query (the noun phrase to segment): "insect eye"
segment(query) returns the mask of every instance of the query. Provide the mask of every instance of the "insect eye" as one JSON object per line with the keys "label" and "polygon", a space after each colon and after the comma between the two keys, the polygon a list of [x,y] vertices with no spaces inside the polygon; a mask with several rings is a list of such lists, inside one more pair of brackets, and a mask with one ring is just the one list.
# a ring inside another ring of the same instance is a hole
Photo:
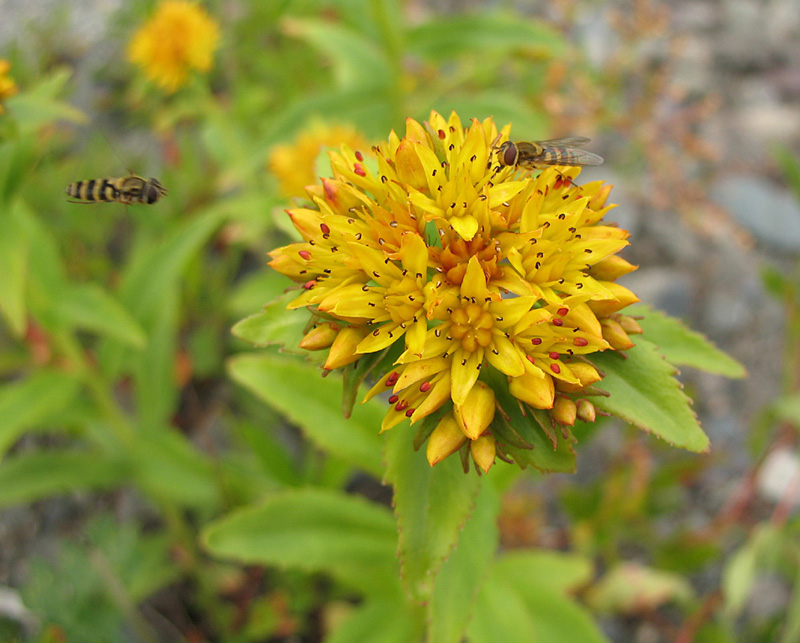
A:
{"label": "insect eye", "polygon": [[146,192],[146,200],[147,204],[150,204],[156,202],[159,196],[158,191],[153,185],[148,185]]}
{"label": "insect eye", "polygon": [[501,146],[500,150],[503,164],[507,166],[516,165],[518,154],[517,146],[512,141],[507,141]]}

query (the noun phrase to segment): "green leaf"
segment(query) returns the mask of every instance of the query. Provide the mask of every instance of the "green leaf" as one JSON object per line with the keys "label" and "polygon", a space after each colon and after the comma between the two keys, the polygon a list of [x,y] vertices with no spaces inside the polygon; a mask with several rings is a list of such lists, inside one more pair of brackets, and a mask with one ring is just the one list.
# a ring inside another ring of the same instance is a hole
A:
{"label": "green leaf", "polygon": [[202,533],[203,544],[213,555],[247,564],[264,564],[287,568],[297,568],[311,572],[327,572],[347,585],[372,595],[398,594],[396,551],[396,526],[389,510],[360,498],[337,491],[317,489],[280,492],[269,498],[263,505],[235,511],[208,526]]}
{"label": "green leaf", "polygon": [[97,284],[70,285],[61,295],[60,299],[54,303],[54,310],[60,319],[81,329],[91,331],[119,341],[133,348],[140,349],[144,348],[147,342],[147,337],[142,327],[113,296]]}
{"label": "green leaf", "polygon": [[584,556],[543,549],[513,550],[505,553],[498,559],[495,572],[520,589],[523,594],[537,594],[543,590],[553,593],[565,594],[591,581],[593,570],[592,562]]}
{"label": "green leaf", "polygon": [[356,87],[386,87],[393,80],[390,67],[382,51],[359,33],[342,25],[313,19],[287,18],[281,22],[284,33],[303,40],[330,59],[337,86],[344,89],[350,89]]}
{"label": "green leaf", "polygon": [[64,68],[56,71],[44,78],[35,85],[6,100],[5,105],[8,112],[17,121],[21,133],[33,132],[45,125],[61,120],[76,123],[87,123],[87,116],[78,109],[67,103],[56,98],[62,91],[72,75],[68,69]]}
{"label": "green leaf", "polygon": [[422,639],[423,622],[420,616],[420,610],[414,610],[401,593],[398,597],[386,598],[370,598],[359,606],[330,634],[325,639],[325,643],[407,643]]}
{"label": "green leaf", "polygon": [[534,622],[535,641],[565,641],[572,640],[590,643],[601,643],[607,641],[589,613],[569,596],[568,592],[590,581],[592,576],[592,562],[581,556],[546,550],[511,551],[499,559],[492,573],[517,592],[525,604]]}
{"label": "green leaf", "polygon": [[180,302],[178,286],[174,286],[163,292],[159,310],[155,310],[149,325],[150,340],[144,350],[136,353],[132,360],[139,425],[141,430],[156,433],[168,424],[177,410],[179,394],[175,371],[175,358],[178,348],[178,331]]}
{"label": "green leaf", "polygon": [[[570,588],[587,582],[591,576],[591,563],[582,557],[545,551],[518,551],[505,554],[499,558],[481,592],[472,623],[468,630],[469,640],[474,643],[482,643],[496,640],[527,641],[578,641],[590,643],[602,643],[606,640],[588,612],[566,594]],[[508,631],[509,624],[517,627]],[[497,638],[492,638],[494,632]]]}
{"label": "green leaf", "polygon": [[184,506],[208,509],[218,506],[220,499],[219,485],[215,466],[207,456],[196,449],[184,436],[169,428],[163,427],[159,430],[149,431],[138,438],[128,454],[135,468],[135,476],[140,486],[147,492],[160,499],[167,499],[172,503]]}
{"label": "green leaf", "polygon": [[567,51],[567,43],[563,36],[547,22],[522,18],[516,13],[477,13],[471,14],[455,14],[427,21],[410,30],[407,35],[407,47],[413,53],[438,60],[451,59],[459,55],[479,53],[483,56],[492,51],[506,53],[513,49],[521,49],[548,58],[563,56]]}
{"label": "green leaf", "polygon": [[19,216],[21,223],[24,225],[30,248],[35,248],[35,252],[31,252],[28,257],[30,274],[29,287],[29,303],[34,315],[48,315],[53,302],[57,300],[60,292],[67,287],[68,282],[66,268],[62,259],[56,237],[53,229],[44,225],[22,201],[15,202],[14,214]]}
{"label": "green leaf", "polygon": [[740,614],[753,590],[756,582],[760,564],[767,555],[779,549],[782,536],[780,529],[765,522],[756,527],[745,544],[736,551],[729,559],[722,571],[721,585],[725,599],[725,610],[730,618],[735,618]]}
{"label": "green leaf", "polygon": [[442,564],[457,544],[460,532],[472,511],[480,486],[480,480],[475,473],[465,474],[458,459],[452,456],[432,467],[428,463],[424,453],[413,450],[414,431],[403,423],[390,430],[385,443],[386,481],[392,484],[394,491],[394,503],[400,534],[399,549],[404,587],[411,600],[422,602],[429,600],[433,591],[435,578]]}
{"label": "green leaf", "polygon": [[490,484],[482,484],[475,510],[465,526],[456,548],[442,566],[436,580],[432,597],[428,605],[428,640],[443,643],[450,642],[459,643],[462,639],[469,620],[464,615],[473,613],[479,592],[493,563],[498,545],[499,534],[496,522],[500,507],[498,495]]}
{"label": "green leaf", "polygon": [[287,311],[286,306],[298,296],[296,291],[291,291],[283,294],[265,306],[263,310],[240,321],[233,327],[232,332],[235,336],[256,346],[279,345],[284,347],[284,352],[307,355],[309,352],[298,347],[304,336],[304,331],[310,320],[309,310],[302,308]]}
{"label": "green leaf", "polygon": [[159,245],[147,248],[136,256],[135,260],[128,265],[122,279],[120,297],[124,306],[141,322],[146,324],[160,307],[160,303],[166,292],[172,297],[174,287],[178,285],[181,276],[192,257],[199,251],[223,220],[225,216],[219,211],[213,210],[189,220],[174,228],[168,237]]}
{"label": "green leaf", "polygon": [[[146,363],[158,344],[169,338],[164,333],[168,330],[174,336],[178,328],[164,329],[164,323],[177,304],[175,300],[180,290],[180,280],[190,261],[200,250],[225,217],[218,211],[209,211],[174,227],[161,244],[145,246],[125,268],[118,296],[123,306],[140,323],[151,338],[151,347],[146,351],[137,353],[132,359],[140,369],[146,369]],[[124,365],[130,368],[130,349],[115,342],[104,344],[99,352],[99,359],[105,372],[111,376],[117,376]],[[171,379],[163,389],[164,380],[151,379],[153,386],[162,392],[174,395],[174,385]],[[154,406],[154,417],[164,412],[164,405]],[[172,352],[167,356],[161,355],[162,359],[172,358]],[[157,334],[156,327],[161,327]]]}
{"label": "green leaf", "polygon": [[0,217],[0,275],[2,275],[2,288],[0,288],[0,311],[12,335],[17,338],[21,338],[27,328],[27,308],[25,299],[28,276],[29,238],[23,221],[20,221],[19,202],[14,202]]}
{"label": "green leaf", "polygon": [[283,294],[294,285],[287,277],[272,269],[258,270],[244,278],[236,284],[231,294],[226,298],[225,305],[229,314],[234,317],[242,317],[262,308]]}
{"label": "green leaf", "polygon": [[[541,639],[536,636],[536,624],[528,608],[519,593],[496,574],[492,573],[483,586],[479,596],[477,606],[467,629],[467,638],[470,643],[496,643],[500,640],[504,643],[551,643],[545,639]],[[580,640],[568,636],[564,641],[575,641]]]}
{"label": "green leaf", "polygon": [[0,507],[34,502],[57,495],[84,490],[96,490],[113,488],[127,479],[130,471],[123,461],[114,460],[97,453],[70,451],[37,453],[19,455],[4,461],[0,466]]}
{"label": "green leaf", "polygon": [[643,317],[639,322],[644,332],[644,337],[650,342],[658,346],[659,350],[668,361],[676,365],[684,365],[732,378],[744,378],[747,373],[743,365],[718,349],[704,336],[687,328],[682,322],[644,305],[637,305],[628,309],[631,315]]}
{"label": "green leaf", "polygon": [[0,203],[6,204],[11,202],[13,196],[18,193],[23,184],[26,175],[32,171],[36,164],[36,157],[42,148],[37,145],[38,141],[34,135],[30,134],[12,141],[8,141],[0,145]]}
{"label": "green leaf", "polygon": [[229,359],[228,370],[230,377],[287,417],[293,423],[300,427],[320,448],[349,463],[377,476],[382,475],[380,427],[386,409],[377,399],[357,406],[351,418],[345,419],[341,412],[341,379],[333,375],[323,378],[320,369],[298,359],[265,352],[256,354],[242,355]]}
{"label": "green leaf", "polygon": [[25,431],[49,418],[57,423],[57,416],[74,400],[79,388],[79,378],[74,374],[46,369],[36,372],[24,380],[4,385],[0,390],[0,456],[5,453]]}
{"label": "green leaf", "polygon": [[555,592],[547,588],[545,577],[538,577],[538,591],[524,594],[522,588],[514,588],[520,592],[534,623],[535,640],[542,641],[580,641],[584,643],[609,643],[607,639],[588,611],[571,598]]}
{"label": "green leaf", "polygon": [[708,452],[709,440],[702,430],[691,407],[691,400],[683,393],[680,383],[674,378],[675,370],[662,356],[656,346],[637,336],[637,345],[621,354],[609,351],[592,357],[592,362],[605,374],[600,386],[611,395],[607,397],[598,396],[592,400],[597,407],[619,417],[644,430],[652,433],[673,445],[697,452]]}
{"label": "green leaf", "polygon": [[245,446],[246,452],[257,460],[260,472],[271,480],[282,486],[299,486],[301,479],[292,455],[276,436],[267,428],[257,426],[251,421],[242,421],[233,425],[232,429]]}

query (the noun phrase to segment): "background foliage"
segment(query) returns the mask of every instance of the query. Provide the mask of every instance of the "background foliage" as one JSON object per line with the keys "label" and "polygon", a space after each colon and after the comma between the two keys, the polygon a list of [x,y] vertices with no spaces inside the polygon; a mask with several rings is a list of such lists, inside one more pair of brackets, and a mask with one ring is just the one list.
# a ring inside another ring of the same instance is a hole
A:
{"label": "background foliage", "polygon": [[[4,602],[0,639],[9,640],[414,641],[425,634],[430,641],[628,640],[649,632],[652,640],[709,641],[799,640],[797,521],[790,499],[767,508],[709,502],[696,521],[697,489],[719,460],[676,451],[627,427],[577,427],[575,433],[588,453],[577,477],[503,474],[499,466],[481,483],[479,509],[467,523],[472,504],[437,482],[456,461],[431,468],[411,450],[411,433],[375,434],[383,409],[378,401],[359,407],[350,420],[341,418],[341,382],[319,378],[316,367],[270,348],[255,353],[230,333],[232,324],[281,294],[286,283],[261,267],[267,250],[289,239],[277,180],[266,170],[269,152],[317,122],[353,124],[371,141],[402,130],[405,116],[424,119],[431,109],[514,124],[514,132],[531,139],[576,133],[607,143],[609,164],[632,183],[648,176],[641,200],[691,216],[703,207],[699,179],[683,158],[703,159],[702,148],[692,146],[691,119],[668,122],[681,136],[655,137],[666,76],[650,75],[633,54],[647,39],[658,42],[667,26],[645,2],[616,24],[622,39],[616,57],[597,62],[570,41],[568,24],[558,24],[508,9],[446,13],[415,3],[306,1],[208,4],[223,33],[214,68],[171,96],[156,89],[124,57],[124,46],[156,5],[131,2],[107,17],[105,49],[84,50],[68,28],[71,10],[64,8],[4,47],[21,93],[7,100],[0,121],[0,378],[0,496],[5,544],[0,557],[2,582],[15,590]],[[786,307],[789,333],[785,384],[753,433],[750,459],[757,464],[778,442],[793,443],[797,420],[797,279],[773,269],[765,281]],[[160,178],[170,195],[153,207],[67,204],[62,188],[72,181],[125,173],[129,169]],[[432,514],[424,532],[404,529],[399,546],[406,567],[399,577],[396,524],[381,477],[392,480],[392,466],[418,467],[419,487],[399,502],[450,507],[446,515]],[[686,350],[687,332],[649,313],[641,325],[682,341],[660,346],[677,363],[736,374],[739,366],[700,342]],[[753,608],[753,587],[777,577],[778,599]],[[799,194],[797,160],[785,149],[779,157],[786,176]],[[456,550],[450,534],[465,524]],[[439,569],[435,584],[425,570]]]}

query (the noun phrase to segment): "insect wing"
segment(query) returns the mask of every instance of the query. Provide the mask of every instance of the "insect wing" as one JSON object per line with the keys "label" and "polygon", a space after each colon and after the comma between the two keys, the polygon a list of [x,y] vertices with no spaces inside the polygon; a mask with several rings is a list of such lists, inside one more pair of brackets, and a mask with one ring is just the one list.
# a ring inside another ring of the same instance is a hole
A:
{"label": "insect wing", "polygon": [[543,146],[560,147],[582,146],[588,143],[591,139],[579,136],[568,136],[554,139],[535,141],[538,144]]}
{"label": "insect wing", "polygon": [[543,158],[538,162],[553,165],[584,166],[593,166],[602,164],[604,160],[602,157],[587,151],[575,148],[565,147],[545,147],[542,156]]}

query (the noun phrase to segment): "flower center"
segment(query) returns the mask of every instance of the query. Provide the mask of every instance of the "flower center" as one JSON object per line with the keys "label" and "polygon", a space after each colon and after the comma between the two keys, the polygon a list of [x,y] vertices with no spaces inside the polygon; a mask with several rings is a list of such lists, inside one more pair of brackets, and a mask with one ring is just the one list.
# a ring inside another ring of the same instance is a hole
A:
{"label": "flower center", "polygon": [[410,276],[407,275],[387,288],[384,297],[386,308],[394,322],[401,323],[413,319],[415,315],[424,302],[424,296],[420,291],[416,280]]}
{"label": "flower center", "polygon": [[494,325],[494,320],[491,314],[476,303],[470,303],[465,306],[454,310],[451,316],[451,336],[461,341],[462,348],[469,352],[475,351],[479,346],[486,347],[492,342],[492,329]]}
{"label": "flower center", "polygon": [[450,239],[441,252],[439,258],[442,270],[450,284],[460,286],[466,272],[466,268],[471,257],[475,256],[480,260],[484,273],[489,281],[499,273],[498,260],[500,251],[497,244],[489,243],[481,237],[477,236],[468,242],[460,238]]}

